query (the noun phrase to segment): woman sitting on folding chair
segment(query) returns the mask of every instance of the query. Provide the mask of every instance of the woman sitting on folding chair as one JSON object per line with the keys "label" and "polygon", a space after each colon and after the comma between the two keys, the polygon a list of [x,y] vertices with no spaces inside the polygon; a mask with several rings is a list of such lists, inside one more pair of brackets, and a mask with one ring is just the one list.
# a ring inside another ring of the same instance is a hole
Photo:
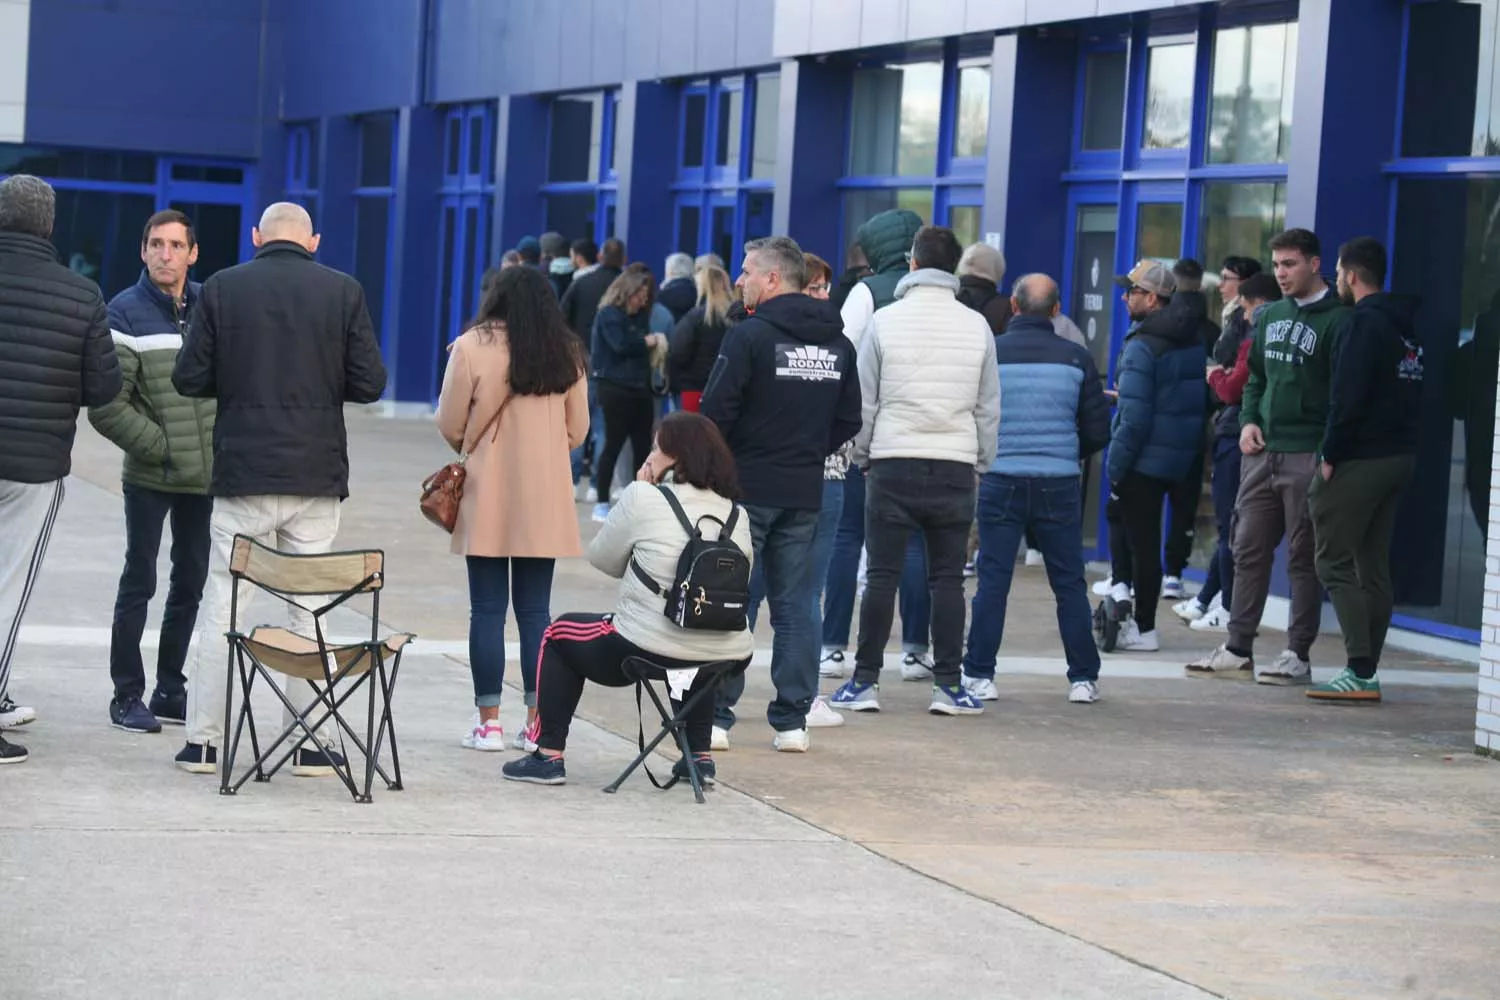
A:
{"label": "woman sitting on folding chair", "polygon": [[[565,783],[564,751],[569,727],[587,681],[618,688],[636,683],[623,668],[626,658],[638,656],[668,670],[689,669],[708,662],[737,661],[747,665],[753,652],[752,632],[683,629],[663,613],[663,599],[632,570],[632,561],[654,581],[673,581],[688,538],[678,517],[657,485],[670,491],[694,525],[706,517],[728,523],[739,491],[733,458],[717,426],[698,414],[678,411],[661,422],[653,448],[632,484],[621,494],[587,552],[591,564],[621,581],[616,612],[604,614],[566,614],[554,621],[545,634],[538,671],[538,713],[530,735],[539,749],[506,764],[502,770],[507,779],[552,785]],[[686,724],[688,742],[701,777],[710,782],[715,774],[710,752],[713,698],[700,698]],[[741,510],[729,539],[748,557],[752,550],[749,520]],[[705,680],[700,674],[681,698],[686,702]],[[712,521],[702,521],[704,534],[713,536]],[[686,772],[682,760],[673,773]]]}

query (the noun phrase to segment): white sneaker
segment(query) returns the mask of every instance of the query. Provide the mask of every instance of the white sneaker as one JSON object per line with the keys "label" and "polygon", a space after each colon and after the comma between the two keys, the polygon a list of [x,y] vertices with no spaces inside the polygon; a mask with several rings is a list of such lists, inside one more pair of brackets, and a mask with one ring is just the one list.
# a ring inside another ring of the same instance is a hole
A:
{"label": "white sneaker", "polygon": [[1039,550],[1031,549],[1027,549],[1025,555],[1025,565],[1028,567],[1039,567],[1044,565],[1044,558],[1043,553]]}
{"label": "white sneaker", "polygon": [[901,676],[903,680],[913,682],[930,680],[932,676],[933,662],[928,654],[909,654],[905,656],[901,665]]}
{"label": "white sneaker", "polygon": [[598,501],[598,490],[590,484],[585,491],[585,503],[590,504],[596,504]]}
{"label": "white sneaker", "polygon": [[997,701],[999,696],[997,687],[992,679],[971,677],[967,675],[963,675],[961,683],[966,690],[977,699],[983,701]]}
{"label": "white sneaker", "polygon": [[606,503],[596,503],[592,515],[592,521],[595,523],[602,523],[607,522],[612,505]]}
{"label": "white sneaker", "polygon": [[1133,588],[1123,583],[1115,583],[1107,595],[1118,604],[1127,602],[1132,600],[1133,596]]}
{"label": "white sneaker", "polygon": [[520,750],[526,753],[533,753],[538,749],[538,745],[529,736],[529,729],[524,726],[514,738],[510,745],[512,749]]}
{"label": "white sneaker", "polygon": [[1292,650],[1285,650],[1277,658],[1271,666],[1260,671],[1255,678],[1258,684],[1289,686],[1311,684],[1310,662],[1300,657]]}
{"label": "white sneaker", "polygon": [[845,658],[845,652],[838,650],[832,650],[824,653],[819,665],[819,676],[826,678],[841,679],[849,676],[849,668]]}
{"label": "white sneaker", "polygon": [[1178,600],[1186,598],[1186,591],[1182,579],[1175,576],[1165,576],[1162,582],[1161,596],[1163,599]]}
{"label": "white sneaker", "polygon": [[1092,585],[1091,591],[1094,596],[1103,597],[1110,596],[1114,586],[1113,581],[1111,577],[1107,577],[1102,580],[1098,581]]}
{"label": "white sneaker", "polygon": [[36,720],[37,716],[34,708],[16,704],[7,696],[0,704],[0,730],[17,728],[28,724]]}
{"label": "white sneaker", "polygon": [[1121,624],[1115,648],[1115,652],[1156,652],[1160,649],[1157,631],[1141,632],[1134,618],[1130,618]]}
{"label": "white sneaker", "polygon": [[1230,613],[1221,606],[1216,608],[1211,607],[1209,611],[1190,623],[1190,628],[1197,631],[1219,633],[1227,633],[1230,620]]}
{"label": "white sneaker", "polygon": [[1068,699],[1070,703],[1091,704],[1099,701],[1099,695],[1097,682],[1081,681],[1071,683]]}
{"label": "white sneaker", "polygon": [[1223,603],[1222,592],[1219,592],[1208,605],[1207,612],[1212,612],[1218,610],[1228,611],[1224,607]]}
{"label": "white sneaker", "polygon": [[469,733],[464,736],[462,743],[465,748],[487,752],[504,751],[506,747],[504,733],[501,725],[497,719],[482,721],[476,717]]}
{"label": "white sneaker", "polygon": [[1235,676],[1239,671],[1253,670],[1253,659],[1245,657],[1241,657],[1229,651],[1226,645],[1221,645],[1208,655],[1185,666],[1187,676]]}
{"label": "white sneaker", "polygon": [[712,726],[710,750],[716,752],[727,751],[730,749],[729,730],[717,726]]}
{"label": "white sneaker", "polygon": [[773,747],[777,752],[790,753],[806,753],[810,747],[809,731],[805,727],[797,730],[778,731],[773,740]]}
{"label": "white sneaker", "polygon": [[845,717],[840,713],[832,709],[822,697],[816,697],[806,716],[806,728],[833,728],[845,725]]}
{"label": "white sneaker", "polygon": [[1174,605],[1171,609],[1174,615],[1186,623],[1190,624],[1202,618],[1206,612],[1199,604],[1197,599],[1188,599]]}

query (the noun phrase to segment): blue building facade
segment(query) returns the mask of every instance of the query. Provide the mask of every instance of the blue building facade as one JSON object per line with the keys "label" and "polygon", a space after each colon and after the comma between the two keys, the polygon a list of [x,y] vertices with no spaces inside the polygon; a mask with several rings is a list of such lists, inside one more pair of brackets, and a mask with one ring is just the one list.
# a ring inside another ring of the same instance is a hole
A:
{"label": "blue building facade", "polygon": [[[1477,644],[1484,621],[1485,537],[1494,464],[1496,369],[1500,340],[1500,0],[769,0],[0,0],[0,173],[35,172],[59,188],[58,243],[64,259],[112,294],[135,279],[137,226],[156,207],[181,206],[199,221],[202,277],[249,254],[249,229],[263,204],[284,197],[308,205],[323,236],[321,258],[364,282],[392,371],[393,401],[430,404],[440,384],[445,349],[474,307],[480,274],[521,237],[554,228],[570,238],[615,236],[656,268],[670,251],[716,252],[735,265],[744,240],[783,232],[838,265],[860,221],[894,205],[1004,248],[1012,275],[1041,270],[1060,277],[1066,309],[1086,332],[1102,370],[1111,370],[1126,320],[1110,279],[1141,257],[1197,256],[1212,276],[1227,253],[1267,258],[1267,239],[1289,224],[1319,231],[1329,272],[1339,242],[1373,234],[1392,248],[1392,288],[1420,294],[1428,383],[1420,472],[1406,500],[1396,550],[1403,624]],[[1103,547],[1096,486],[1087,529],[1090,547]]]}

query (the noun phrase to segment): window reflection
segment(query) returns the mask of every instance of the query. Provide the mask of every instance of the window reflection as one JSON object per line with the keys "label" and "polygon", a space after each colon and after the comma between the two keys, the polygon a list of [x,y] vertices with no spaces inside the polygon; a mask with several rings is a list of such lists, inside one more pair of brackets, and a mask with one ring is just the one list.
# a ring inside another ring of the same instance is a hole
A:
{"label": "window reflection", "polygon": [[1085,72],[1085,100],[1081,144],[1083,150],[1097,151],[1120,150],[1123,144],[1124,111],[1127,71],[1127,57],[1124,50],[1092,53],[1087,57]]}
{"label": "window reflection", "polygon": [[385,293],[391,200],[385,196],[357,198],[356,231],[356,249],[354,275],[363,287],[374,330],[382,344],[386,343],[383,333],[383,310]]}
{"label": "window reflection", "polygon": [[599,177],[601,148],[603,94],[595,94],[557,97],[552,103],[548,163],[548,180],[556,182],[596,181]]}
{"label": "window reflection", "polygon": [[61,262],[75,272],[99,284],[104,297],[109,298],[135,284],[141,270],[139,235],[145,222],[155,210],[154,198],[149,195],[129,195],[58,188],[56,192],[56,206],[53,239]]}
{"label": "window reflection", "polygon": [[773,195],[768,192],[752,192],[745,197],[744,238],[746,242],[770,236],[772,232]]}
{"label": "window reflection", "polygon": [[852,242],[858,227],[880,212],[898,208],[912,210],[926,223],[933,219],[933,191],[929,188],[909,188],[903,189],[863,190],[846,192],[844,198],[844,245]]}
{"label": "window reflection", "polygon": [[1285,162],[1290,131],[1297,29],[1295,22],[1221,30],[1216,34],[1207,158],[1214,163],[1262,163]]}
{"label": "window reflection", "polygon": [[942,63],[934,62],[858,69],[854,76],[849,172],[852,176],[894,175],[906,177],[930,176],[935,173],[941,97]]}
{"label": "window reflection", "polygon": [[953,231],[960,244],[966,248],[980,240],[980,224],[981,208],[977,206],[950,206],[948,225]]}
{"label": "window reflection", "polygon": [[394,119],[388,115],[373,116],[360,121],[360,187],[388,187],[392,182],[392,163],[394,132]]}
{"label": "window reflection", "polygon": [[1413,4],[1408,8],[1409,26],[1403,122],[1402,151],[1404,156],[1500,156],[1500,71],[1497,67],[1497,46],[1500,42],[1500,0],[1463,0],[1459,2]]}
{"label": "window reflection", "polygon": [[1156,259],[1171,264],[1180,256],[1184,213],[1183,205],[1179,202],[1167,203],[1141,203],[1138,208],[1135,258],[1140,259]]}
{"label": "window reflection", "polygon": [[961,65],[959,69],[953,156],[960,158],[974,158],[986,156],[990,110],[991,71],[988,61]]}
{"label": "window reflection", "polygon": [[595,239],[595,228],[594,224],[596,197],[592,192],[566,194],[547,195],[547,229],[559,232],[570,240],[582,238]]}
{"label": "window reflection", "polygon": [[704,147],[706,132],[707,95],[699,91],[686,95],[684,111],[684,131],[682,161],[682,167],[693,168],[703,167],[704,162]]}
{"label": "window reflection", "polygon": [[1223,303],[1218,293],[1219,266],[1227,256],[1236,255],[1269,262],[1269,240],[1285,228],[1285,185],[1280,183],[1211,183],[1203,185],[1200,227],[1200,256],[1205,269],[1205,290],[1212,288],[1211,307],[1216,315],[1222,311]]}
{"label": "window reflection", "polygon": [[728,264],[736,259],[736,248],[734,236],[734,208],[730,206],[714,206],[711,211],[710,250],[715,253]]}
{"label": "window reflection", "polygon": [[734,171],[739,165],[742,128],[743,94],[739,89],[719,91],[718,104],[717,139],[715,165]]}
{"label": "window reflection", "polygon": [[1148,57],[1146,106],[1143,145],[1145,149],[1187,149],[1191,128],[1196,44],[1190,42],[1157,45],[1150,48]]}
{"label": "window reflection", "polygon": [[698,252],[699,231],[700,223],[700,208],[696,205],[683,205],[678,208],[677,231],[677,251],[686,253],[696,256]]}

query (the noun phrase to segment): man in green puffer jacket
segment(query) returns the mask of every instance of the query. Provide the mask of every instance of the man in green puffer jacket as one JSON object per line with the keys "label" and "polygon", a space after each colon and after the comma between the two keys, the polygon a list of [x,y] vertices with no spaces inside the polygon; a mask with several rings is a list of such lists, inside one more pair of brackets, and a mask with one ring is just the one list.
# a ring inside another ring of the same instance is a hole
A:
{"label": "man in green puffer jacket", "polygon": [[[122,479],[128,544],[114,611],[110,663],[114,693],[109,710],[112,725],[128,732],[159,733],[162,721],[183,725],[186,715],[185,662],[209,568],[212,498],[207,494],[211,478],[215,405],[213,400],[184,398],[174,388],[170,377],[201,288],[186,278],[199,253],[190,219],[176,210],[154,214],[146,223],[141,250],[144,269],[137,284],[111,300],[108,312],[115,349],[125,378],[122,390],[112,402],[90,410],[90,423],[125,452]],[[155,688],[148,706],[143,703],[145,676],[140,648],[148,605],[156,590],[156,568],[164,521],[171,515],[171,580],[162,623]]]}

